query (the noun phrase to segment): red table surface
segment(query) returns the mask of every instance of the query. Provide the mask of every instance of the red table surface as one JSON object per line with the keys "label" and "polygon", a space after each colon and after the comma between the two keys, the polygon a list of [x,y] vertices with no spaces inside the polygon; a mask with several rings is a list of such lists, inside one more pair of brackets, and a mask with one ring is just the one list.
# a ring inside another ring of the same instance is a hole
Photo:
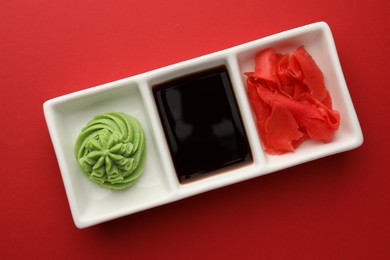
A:
{"label": "red table surface", "polygon": [[[123,257],[142,259],[390,259],[390,176],[388,155],[390,120],[388,71],[389,49],[389,0],[369,1],[334,0],[304,1],[138,1],[76,1],[72,0],[8,1],[0,2],[0,44],[1,126],[0,259],[113,259]],[[260,177],[88,228],[80,230],[74,226],[54,151],[43,115],[42,104],[49,99],[203,55],[316,21],[325,21],[331,27],[344,73],[365,137],[364,144],[357,149],[307,163],[275,173]]]}

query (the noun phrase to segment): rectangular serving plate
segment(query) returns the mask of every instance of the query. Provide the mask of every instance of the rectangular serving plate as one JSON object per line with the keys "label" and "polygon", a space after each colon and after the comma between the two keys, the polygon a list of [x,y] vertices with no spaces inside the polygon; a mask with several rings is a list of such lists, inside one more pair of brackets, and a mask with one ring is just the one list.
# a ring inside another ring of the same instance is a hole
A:
{"label": "rectangular serving plate", "polygon": [[[44,103],[44,114],[57,158],[74,222],[78,228],[83,228],[175,201],[207,191],[270,173],[302,163],[356,148],[363,143],[363,136],[341,68],[333,38],[327,23],[319,22],[290,30],[214,53],[113,82],[52,99]],[[174,168],[153,97],[152,86],[159,83],[194,72],[214,67],[225,64],[229,72],[239,108],[249,141],[253,158],[253,163],[243,167],[233,169],[185,184],[180,184],[176,176]],[[303,45],[312,56],[324,74],[326,85],[332,97],[334,109],[338,110],[341,116],[340,127],[331,142],[326,144],[310,141],[303,143],[295,152],[279,156],[272,156],[263,152],[255,122],[255,117],[247,98],[244,72],[253,71],[255,54],[264,49],[271,47],[282,53],[290,52]],[[144,173],[136,184],[128,189],[118,191],[101,188],[90,181],[81,173],[73,152],[74,143],[83,126],[96,115],[113,111],[124,112],[135,116],[144,128],[147,142],[147,160]]]}

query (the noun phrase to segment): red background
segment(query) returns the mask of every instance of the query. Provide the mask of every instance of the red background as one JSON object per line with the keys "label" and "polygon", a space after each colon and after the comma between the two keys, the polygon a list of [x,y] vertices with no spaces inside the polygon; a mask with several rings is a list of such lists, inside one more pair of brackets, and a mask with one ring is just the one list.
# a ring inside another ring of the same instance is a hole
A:
{"label": "red background", "polygon": [[[102,1],[62,0],[10,1],[0,0],[0,51],[1,121],[0,258],[23,259],[32,258],[109,259],[130,256],[139,259],[236,259],[240,258],[253,259],[390,259],[390,176],[388,155],[390,120],[388,72],[389,44],[389,1],[320,0],[316,1],[235,1],[227,0],[161,1],[131,0]],[[345,77],[365,136],[365,142],[360,148],[213,191],[82,230],[74,226],[56,159],[43,115],[42,105],[44,101],[58,96],[137,74],[230,47],[289,29],[317,21],[326,21],[332,29]]]}

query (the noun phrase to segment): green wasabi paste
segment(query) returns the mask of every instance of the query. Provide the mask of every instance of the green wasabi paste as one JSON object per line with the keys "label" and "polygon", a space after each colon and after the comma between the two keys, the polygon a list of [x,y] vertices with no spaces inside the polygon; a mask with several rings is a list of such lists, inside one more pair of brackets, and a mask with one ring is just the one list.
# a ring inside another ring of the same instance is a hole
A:
{"label": "green wasabi paste", "polygon": [[110,189],[122,189],[127,188],[134,184],[140,176],[144,169],[146,156],[145,137],[144,132],[137,119],[130,115],[119,112],[111,112],[95,116],[81,131],[75,143],[74,150],[78,163],[83,173],[93,182],[103,187]]}

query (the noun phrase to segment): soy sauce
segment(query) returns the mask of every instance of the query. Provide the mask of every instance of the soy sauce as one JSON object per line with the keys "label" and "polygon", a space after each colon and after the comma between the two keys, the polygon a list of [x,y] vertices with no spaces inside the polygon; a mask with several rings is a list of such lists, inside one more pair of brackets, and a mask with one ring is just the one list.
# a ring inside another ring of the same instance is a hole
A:
{"label": "soy sauce", "polygon": [[253,160],[248,142],[227,69],[224,65],[182,76],[153,86],[153,93],[178,179],[181,183],[236,166],[240,166]]}

